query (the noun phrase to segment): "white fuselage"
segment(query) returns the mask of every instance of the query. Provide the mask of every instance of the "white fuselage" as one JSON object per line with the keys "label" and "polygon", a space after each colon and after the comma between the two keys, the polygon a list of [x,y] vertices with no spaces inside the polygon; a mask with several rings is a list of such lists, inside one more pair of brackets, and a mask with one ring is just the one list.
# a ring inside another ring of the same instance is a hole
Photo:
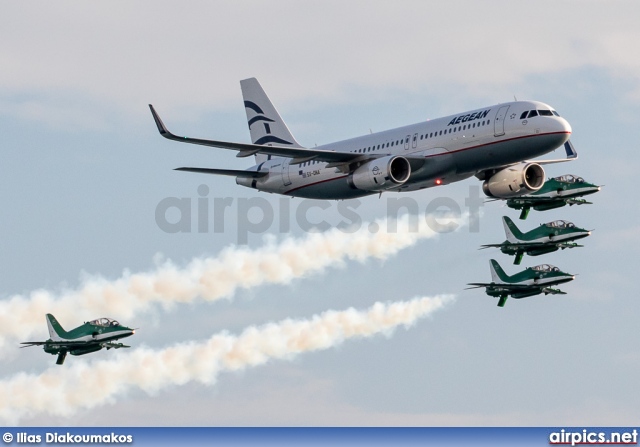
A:
{"label": "white fuselage", "polygon": [[420,159],[425,162],[417,169],[412,169],[409,179],[405,183],[384,190],[400,192],[417,190],[463,180],[480,172],[535,158],[559,147],[569,139],[572,129],[566,120],[557,115],[543,116],[521,119],[523,113],[530,110],[554,110],[549,105],[535,101],[517,101],[482,108],[467,112],[325,145],[317,148],[331,151],[363,154],[345,170],[335,166],[327,167],[328,163],[309,161],[297,165],[290,164],[292,158],[272,157],[250,169],[269,172],[267,176],[257,179],[237,177],[238,184],[262,191],[293,196],[320,199],[346,199],[374,194],[380,191],[358,189],[350,179],[353,169],[378,157],[390,155]]}

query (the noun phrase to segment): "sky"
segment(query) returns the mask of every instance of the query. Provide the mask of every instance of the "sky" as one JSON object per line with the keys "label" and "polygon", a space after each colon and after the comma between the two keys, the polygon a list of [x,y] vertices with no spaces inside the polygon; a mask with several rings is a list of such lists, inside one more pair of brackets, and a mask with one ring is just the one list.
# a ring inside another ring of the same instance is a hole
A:
{"label": "sky", "polygon": [[[635,425],[639,417],[637,377],[640,372],[637,325],[637,253],[640,248],[640,215],[633,196],[640,159],[636,150],[640,109],[640,33],[636,23],[640,7],[633,1],[578,0],[525,2],[297,1],[266,2],[74,1],[17,3],[2,1],[4,23],[0,30],[0,127],[2,136],[0,250],[1,302],[42,289],[58,296],[96,279],[115,280],[127,274],[152,271],[168,260],[181,269],[195,259],[220,257],[222,253],[288,243],[303,248],[310,234],[294,216],[308,201],[278,197],[237,186],[233,179],[172,171],[180,165],[244,169],[248,162],[225,150],[178,144],[160,137],[146,105],[153,104],[171,130],[180,135],[249,143],[239,80],[257,77],[300,144],[314,146],[516,99],[534,99],[552,105],[573,127],[572,141],[580,156],[576,162],[546,167],[548,177],[572,173],[604,186],[591,205],[531,213],[521,229],[562,218],[594,231],[581,248],[524,260],[523,266],[550,263],[579,276],[561,288],[569,294],[510,300],[502,310],[480,290],[464,291],[465,283],[489,280],[488,260],[495,257],[509,274],[518,270],[505,255],[478,246],[503,241],[502,215],[518,216],[499,202],[485,203],[476,226],[463,221],[458,231],[422,238],[385,257],[344,258],[287,280],[237,288],[232,299],[196,299],[170,306],[152,305],[134,314],[105,315],[139,329],[127,344],[157,351],[177,343],[201,342],[224,331],[238,336],[247,328],[288,319],[307,320],[328,310],[367,309],[377,303],[448,294],[457,297],[411,326],[339,343],[336,347],[276,359],[239,371],[222,371],[212,383],[189,381],[152,390],[132,387],[101,404],[63,416],[35,410],[15,422],[22,425],[156,426],[491,425]],[[53,368],[55,358],[36,348],[19,350],[18,338],[0,347],[0,383],[23,374],[38,376]],[[452,199],[465,212],[465,198],[477,193],[480,182],[473,178],[456,184],[407,194],[423,216],[435,200]],[[192,223],[190,232],[168,233],[157,223],[156,210],[165,198],[184,198],[191,204]],[[274,222],[258,234],[242,235],[242,207],[258,198],[274,210]],[[385,218],[391,193],[350,201],[364,223]],[[87,371],[131,354],[122,350],[68,358],[63,368],[86,363]],[[342,219],[336,201],[308,211],[309,221],[337,226]],[[209,200],[209,232],[197,231],[199,198]],[[213,213],[215,201],[227,198],[232,204],[223,218]],[[42,329],[28,337],[43,340],[48,336],[42,314]],[[60,322],[69,329],[83,322],[79,319]],[[215,220],[224,223],[224,231],[213,231]]]}

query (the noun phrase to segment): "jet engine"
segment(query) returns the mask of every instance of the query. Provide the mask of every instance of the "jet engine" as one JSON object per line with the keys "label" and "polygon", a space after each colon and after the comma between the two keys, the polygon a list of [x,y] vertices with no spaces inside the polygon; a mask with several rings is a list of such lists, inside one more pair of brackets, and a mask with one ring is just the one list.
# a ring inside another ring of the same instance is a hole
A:
{"label": "jet engine", "polygon": [[537,191],[544,185],[545,173],[543,167],[536,163],[521,163],[503,169],[495,173],[483,183],[483,191],[487,196],[497,198],[507,198],[519,196],[531,193]]}
{"label": "jet engine", "polygon": [[411,168],[409,162],[406,158],[399,156],[386,156],[368,162],[362,165],[349,175],[348,182],[352,188],[367,191],[381,191],[391,189],[403,184],[409,179],[411,172]]}

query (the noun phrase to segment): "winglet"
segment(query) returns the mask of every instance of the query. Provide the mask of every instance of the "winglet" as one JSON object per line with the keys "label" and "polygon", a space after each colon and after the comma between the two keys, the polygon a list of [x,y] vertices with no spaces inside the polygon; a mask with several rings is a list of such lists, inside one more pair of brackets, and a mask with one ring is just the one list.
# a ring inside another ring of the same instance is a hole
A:
{"label": "winglet", "polygon": [[577,151],[575,149],[570,140],[567,140],[564,145],[565,150],[567,155],[567,159],[577,159],[578,157]]}
{"label": "winglet", "polygon": [[564,159],[540,160],[527,160],[527,161],[536,163],[540,165],[552,164],[566,162],[575,160],[578,158],[578,154],[570,140],[568,140],[564,143],[564,147],[567,157]]}
{"label": "winglet", "polygon": [[154,120],[161,135],[166,137],[166,135],[173,135],[168,130],[151,104],[149,104],[149,107],[153,116]]}

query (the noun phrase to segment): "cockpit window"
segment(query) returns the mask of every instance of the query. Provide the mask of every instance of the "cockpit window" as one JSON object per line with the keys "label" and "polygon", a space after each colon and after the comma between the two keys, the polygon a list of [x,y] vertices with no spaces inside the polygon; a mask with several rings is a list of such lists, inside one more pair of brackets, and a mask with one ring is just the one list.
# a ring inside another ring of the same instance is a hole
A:
{"label": "cockpit window", "polygon": [[537,110],[533,110],[529,112],[528,117],[528,118],[532,118],[533,117],[538,116],[538,114]]}
{"label": "cockpit window", "polygon": [[527,117],[528,111],[526,111],[522,113],[520,117],[520,119],[525,119]]}
{"label": "cockpit window", "polygon": [[560,270],[556,267],[548,264],[544,264],[532,267],[531,268],[532,270],[540,272],[551,272],[553,271],[556,272]]}
{"label": "cockpit window", "polygon": [[90,321],[90,324],[98,326],[108,327],[111,326],[119,326],[119,324],[116,320],[108,318],[101,318],[94,320]]}
{"label": "cockpit window", "polygon": [[539,115],[542,116],[553,116],[552,112],[549,110],[538,110]]}
{"label": "cockpit window", "polygon": [[583,183],[584,179],[581,177],[576,176],[569,174],[561,176],[560,176],[553,179],[560,182],[571,183]]}
{"label": "cockpit window", "polygon": [[560,115],[554,110],[550,111],[552,112],[552,114],[559,117]]}
{"label": "cockpit window", "polygon": [[561,229],[568,228],[572,228],[576,226],[572,223],[564,220],[558,220],[556,221],[550,222],[546,224],[544,224],[548,227]]}

